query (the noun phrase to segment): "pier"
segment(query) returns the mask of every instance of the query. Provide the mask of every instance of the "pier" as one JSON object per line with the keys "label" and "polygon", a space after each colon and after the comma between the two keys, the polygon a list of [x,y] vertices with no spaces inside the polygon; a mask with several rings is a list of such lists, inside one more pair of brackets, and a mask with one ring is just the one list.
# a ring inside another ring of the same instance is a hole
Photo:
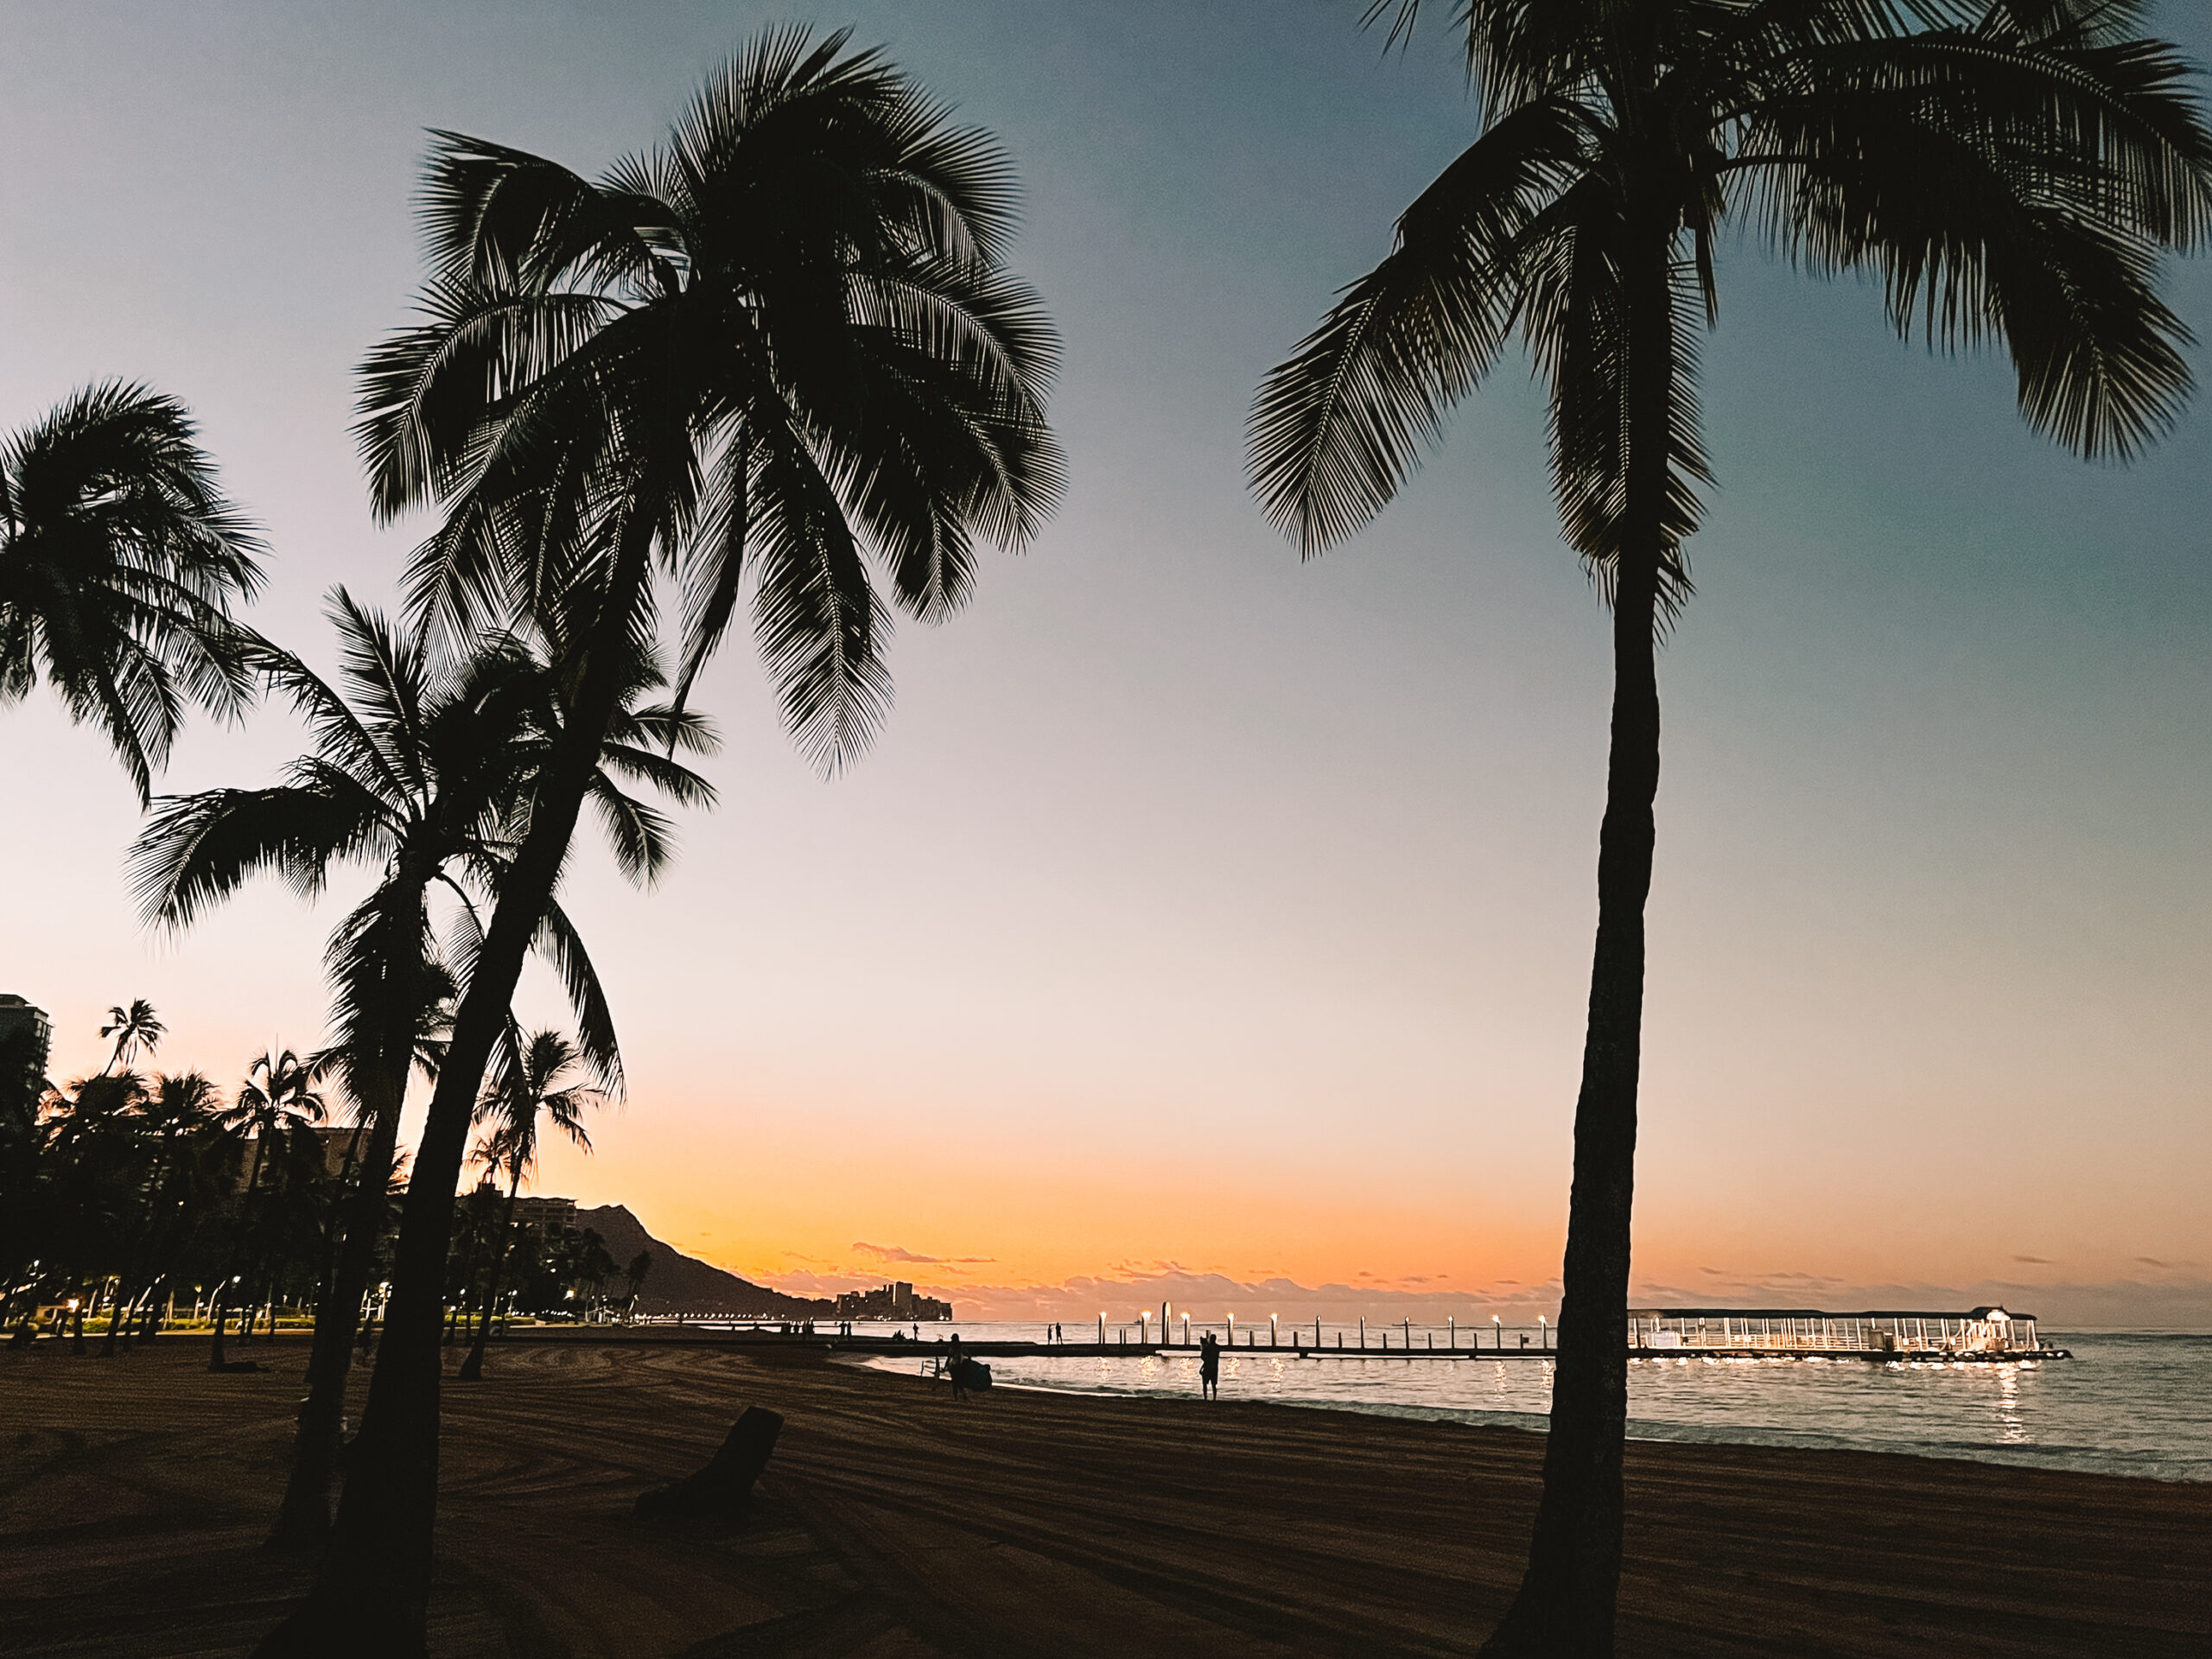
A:
{"label": "pier", "polygon": [[[713,1347],[753,1346],[926,1359],[944,1357],[949,1345],[943,1337],[896,1339],[872,1335],[805,1334],[772,1329],[688,1325],[554,1325],[514,1327],[503,1340]],[[1689,1361],[1843,1361],[1913,1365],[1986,1365],[2070,1359],[2069,1350],[2045,1345],[1967,1351],[1941,1349],[1886,1350],[1872,1347],[1782,1347],[1735,1344],[1630,1347],[1631,1363],[1686,1363]],[[1367,1360],[1400,1362],[1511,1362],[1554,1360],[1557,1351],[1548,1347],[1406,1345],[1401,1332],[1398,1340],[1330,1347],[1298,1341],[1221,1344],[1224,1355],[1302,1360]],[[1201,1346],[1192,1342],[997,1340],[962,1337],[961,1353],[972,1358],[1052,1357],[1074,1359],[1197,1357]]]}

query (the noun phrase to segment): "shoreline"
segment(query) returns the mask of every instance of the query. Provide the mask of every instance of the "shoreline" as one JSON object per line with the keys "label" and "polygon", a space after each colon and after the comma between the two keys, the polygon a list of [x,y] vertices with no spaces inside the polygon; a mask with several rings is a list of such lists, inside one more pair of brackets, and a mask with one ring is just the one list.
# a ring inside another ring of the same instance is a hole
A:
{"label": "shoreline", "polygon": [[[1758,1447],[1780,1450],[1856,1452],[1942,1463],[1960,1463],[2057,1473],[2081,1473],[2168,1484],[2212,1485],[2212,1465],[2194,1442],[2146,1449],[2051,1435],[2010,1441],[1929,1431],[1911,1438],[1868,1434],[1752,1417],[1732,1417],[1724,1422],[1636,1414],[1637,1398],[1632,1388],[1627,1438],[1633,1444]],[[1308,1410],[1336,1412],[1540,1434],[1548,1433],[1548,1412],[1389,1395],[1382,1382],[1373,1396],[1297,1392],[1279,1385],[1255,1397],[1224,1378],[1225,1400],[1252,1400]],[[1115,1382],[1040,1377],[1019,1370],[994,1379],[995,1388],[1112,1401],[1172,1401],[1197,1398],[1194,1373],[1189,1389],[1176,1388],[1160,1377],[1128,1387]],[[890,1376],[912,1376],[912,1366],[943,1351],[924,1347],[896,1357],[876,1351],[835,1353],[836,1361]],[[1399,1356],[1371,1356],[1379,1364],[1394,1365]],[[1767,1361],[1773,1365],[1802,1363],[1795,1358]],[[1160,1358],[1188,1358],[1187,1355],[1163,1352]],[[2168,1333],[2199,1340],[2195,1332]]]}
{"label": "shoreline", "polygon": [[[1517,1582],[1545,1443],[1524,1430],[1231,1399],[1218,1403],[1001,1388],[957,1408],[944,1388],[807,1351],[495,1342],[486,1383],[448,1382],[433,1651],[441,1659],[509,1654],[714,1659],[718,1656],[1128,1655],[1195,1647],[1217,1656],[1471,1654]],[[1899,1454],[1637,1440],[1628,1449],[1630,1517],[1621,1654],[2196,1654],[2212,1646],[2198,1564],[2212,1556],[2212,1488]],[[0,1353],[0,1640],[11,1654],[245,1655],[304,1580],[304,1568],[257,1551],[280,1489],[306,1344],[254,1343],[240,1351],[272,1367],[258,1375],[210,1376],[200,1343],[102,1359],[54,1351]],[[748,1520],[720,1534],[658,1529],[632,1518],[636,1492],[697,1467],[747,1403],[782,1411],[788,1422]]]}

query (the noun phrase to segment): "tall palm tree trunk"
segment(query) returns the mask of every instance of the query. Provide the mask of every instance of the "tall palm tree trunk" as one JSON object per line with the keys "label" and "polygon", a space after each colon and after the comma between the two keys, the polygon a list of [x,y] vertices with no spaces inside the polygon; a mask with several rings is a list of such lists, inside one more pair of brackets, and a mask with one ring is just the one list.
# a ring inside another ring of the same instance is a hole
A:
{"label": "tall palm tree trunk", "polygon": [[[255,1154],[241,1205],[239,1240],[232,1253],[231,1267],[237,1268],[249,1235],[251,1217],[264,1150],[265,1136],[257,1133],[255,1138]],[[210,1370],[220,1370],[226,1363],[225,1330],[227,1320],[227,1297],[230,1286],[237,1274],[226,1274],[218,1287],[209,1366]]]}
{"label": "tall palm tree trunk", "polygon": [[1614,685],[1607,789],[1599,857],[1599,908],[1582,1073],[1574,1122],[1574,1154],[1552,1405],[1540,1504],[1524,1581],[1484,1654],[1543,1656],[1545,1659],[1602,1659],[1611,1655],[1624,1527],[1623,1461],[1627,1404],[1627,1313],[1645,957],[1645,910],[1653,867],[1662,724],[1655,664],[1659,578],[1668,555],[1666,523],[1675,378],[1670,233],[1646,236],[1647,265],[1630,296],[1630,411],[1625,526],[1614,575]]}
{"label": "tall palm tree trunk", "polygon": [[[149,1270],[145,1267],[160,1195],[167,1176],[169,1145],[166,1136],[162,1143],[149,1185],[145,1212],[136,1229],[129,1254],[126,1282],[134,1291],[129,1305],[135,1307],[136,1287],[140,1277]],[[112,1357],[117,1353],[119,1336],[118,1321],[111,1318],[102,1350],[102,1357]]]}
{"label": "tall palm tree trunk", "polygon": [[[342,1239],[327,1293],[317,1307],[308,1370],[308,1395],[298,1420],[291,1471],[270,1545],[276,1548],[309,1548],[324,1541],[330,1528],[330,1493],[339,1449],[346,1387],[360,1312],[385,1221],[388,1185],[396,1154],[400,1116],[401,1090],[391,1086],[393,1066],[388,1057],[381,1065],[383,1097],[372,1106],[373,1123],[368,1144],[357,1166],[359,1182],[346,1206]],[[397,1076],[403,1089],[412,1046],[411,1020],[407,1040],[399,1046]]]}
{"label": "tall palm tree trunk", "polygon": [[489,1292],[480,1316],[471,1348],[457,1375],[458,1380],[480,1381],[486,1354],[491,1312],[496,1309],[506,1260],[512,1250],[513,1219],[521,1173],[519,1161],[511,1172],[510,1188],[504,1205],[499,1245],[493,1254]]}
{"label": "tall palm tree trunk", "polygon": [[445,1319],[442,1346],[454,1346],[463,1332],[474,1332],[473,1319],[476,1303],[477,1277],[481,1244],[481,1228],[472,1219],[467,1235],[462,1269],[456,1281],[453,1302]]}
{"label": "tall palm tree trunk", "polygon": [[[443,1283],[458,1181],[479,1092],[493,1048],[505,1028],[525,956],[554,894],[579,813],[622,693],[621,670],[611,636],[605,649],[591,650],[556,753],[538,785],[529,830],[511,867],[460,1006],[411,1170],[395,1254],[392,1288],[360,1433],[327,1551],[308,1599],[256,1649],[256,1657],[410,1659],[423,1653],[436,1498]],[[652,525],[640,515],[626,529],[600,609],[610,635],[625,626],[646,574]]]}

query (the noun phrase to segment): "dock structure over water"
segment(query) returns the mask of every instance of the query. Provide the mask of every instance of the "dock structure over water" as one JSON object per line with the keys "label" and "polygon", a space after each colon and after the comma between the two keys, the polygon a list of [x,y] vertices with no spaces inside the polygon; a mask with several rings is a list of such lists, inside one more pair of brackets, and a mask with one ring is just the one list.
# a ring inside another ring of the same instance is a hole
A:
{"label": "dock structure over water", "polygon": [[2000,1306],[1982,1306],[1964,1313],[1879,1310],[1848,1313],[1808,1309],[1675,1308],[1631,1309],[1628,1315],[1628,1346],[1637,1356],[1703,1355],[1760,1357],[1780,1356],[1882,1358],[2031,1358],[2066,1357],[2062,1351],[2044,1347],[2037,1336],[2036,1315],[2011,1313]]}
{"label": "dock structure over water", "polygon": [[[2071,1358],[2069,1352],[2041,1341],[2035,1316],[1990,1306],[1962,1312],[1876,1311],[1839,1313],[1812,1309],[1643,1308],[1627,1311],[1623,1329],[1628,1356],[1636,1362],[1832,1360],[1906,1365],[2002,1365]],[[1533,1346],[1523,1334],[1511,1347],[1495,1324],[1485,1346],[1482,1332],[1456,1324],[1418,1328],[1405,1319],[1395,1325],[1341,1327],[1325,1334],[1319,1326],[1285,1329],[1274,1319],[1263,1325],[1225,1324],[1219,1346],[1224,1357],[1309,1360],[1507,1362],[1554,1363],[1553,1335],[1540,1323]],[[930,1362],[948,1357],[950,1343],[918,1325],[887,1335],[844,1331],[833,1334],[794,1323],[654,1321],[617,1325],[551,1325],[512,1332],[521,1339],[628,1344],[783,1345]],[[1154,1359],[1196,1357],[1201,1351],[1185,1326],[1183,1341],[1160,1340],[1147,1319],[1109,1330],[1102,1319],[1096,1340],[996,1337],[971,1327],[960,1335],[962,1354],[974,1358]]]}

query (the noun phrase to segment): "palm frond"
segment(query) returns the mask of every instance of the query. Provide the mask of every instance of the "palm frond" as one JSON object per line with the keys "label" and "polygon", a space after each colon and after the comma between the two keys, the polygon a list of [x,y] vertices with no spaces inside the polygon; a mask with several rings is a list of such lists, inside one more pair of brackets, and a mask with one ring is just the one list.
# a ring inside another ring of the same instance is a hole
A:
{"label": "palm frond", "polygon": [[1491,127],[1430,187],[1400,220],[1398,246],[1375,270],[1351,284],[1322,324],[1262,385],[1250,420],[1249,476],[1266,514],[1311,557],[1366,522],[1395,493],[1420,448],[1440,435],[1445,410],[1491,366],[1522,311],[1528,226],[1570,184],[1587,161],[1588,119],[1563,99],[1546,99],[1515,111]]}

